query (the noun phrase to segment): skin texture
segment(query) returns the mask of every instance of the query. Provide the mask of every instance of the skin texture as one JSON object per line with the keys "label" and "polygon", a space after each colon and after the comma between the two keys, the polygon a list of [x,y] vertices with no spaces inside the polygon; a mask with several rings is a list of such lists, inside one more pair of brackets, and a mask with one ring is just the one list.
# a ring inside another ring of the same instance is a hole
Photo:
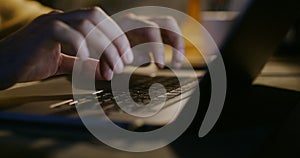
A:
{"label": "skin texture", "polygon": [[[99,80],[111,80],[114,73],[121,73],[125,65],[133,63],[135,58],[149,60],[149,53],[134,55],[131,49],[131,45],[147,42],[163,42],[172,46],[178,50],[180,50],[180,54],[174,51],[172,64],[178,68],[183,59],[181,54],[184,54],[184,43],[182,38],[174,33],[159,29],[159,27],[163,27],[180,32],[179,28],[175,20],[170,17],[141,17],[131,14],[127,16],[118,24],[111,19],[104,11],[97,7],[94,8],[74,11],[65,13],[61,11],[53,11],[38,17],[25,27],[0,41],[0,72],[1,76],[0,83],[0,89],[4,89],[18,82],[24,82],[44,79],[55,75],[72,73],[73,65],[76,60],[83,60],[82,71],[88,71],[92,66],[97,65],[96,75],[95,78]],[[152,50],[154,58],[159,67],[163,67],[164,59],[164,52],[163,47],[153,46]],[[121,30],[131,25],[137,25],[141,23],[150,27],[148,27],[131,31],[126,34]],[[80,54],[76,57],[77,52]]]}

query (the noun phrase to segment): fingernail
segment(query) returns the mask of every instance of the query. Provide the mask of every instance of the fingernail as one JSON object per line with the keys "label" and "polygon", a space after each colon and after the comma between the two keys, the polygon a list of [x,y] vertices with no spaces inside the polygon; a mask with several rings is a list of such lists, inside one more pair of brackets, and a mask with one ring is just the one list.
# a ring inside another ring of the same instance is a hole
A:
{"label": "fingernail", "polygon": [[133,57],[134,59],[132,51],[130,50],[126,52],[125,57],[126,64],[129,64],[133,62]]}
{"label": "fingernail", "polygon": [[177,69],[181,67],[182,64],[177,62],[172,64],[174,68],[175,67]]}
{"label": "fingernail", "polygon": [[83,41],[83,46],[82,46],[79,48],[77,56],[82,59],[86,59],[89,58],[89,51],[86,45],[85,41]]}
{"label": "fingernail", "polygon": [[165,65],[161,63],[156,63],[158,67],[162,69],[162,67],[163,69]]}
{"label": "fingernail", "polygon": [[106,75],[106,80],[112,80],[113,76],[113,73],[111,69],[109,69],[106,74],[105,77]]}
{"label": "fingernail", "polygon": [[122,62],[123,61],[118,60],[120,61],[116,63],[118,64],[115,65],[114,72],[119,73],[121,73],[123,70],[124,66]]}

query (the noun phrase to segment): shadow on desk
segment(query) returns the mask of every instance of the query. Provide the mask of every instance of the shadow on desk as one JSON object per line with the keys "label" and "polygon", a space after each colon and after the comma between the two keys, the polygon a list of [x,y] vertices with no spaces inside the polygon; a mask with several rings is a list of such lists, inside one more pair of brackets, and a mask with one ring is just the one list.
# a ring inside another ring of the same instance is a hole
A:
{"label": "shadow on desk", "polygon": [[[262,86],[253,86],[244,93],[236,92],[232,97],[227,100],[222,114],[216,126],[208,135],[203,138],[199,138],[197,134],[200,122],[195,119],[194,122],[187,132],[186,132],[175,141],[169,145],[161,149],[149,152],[141,153],[132,153],[120,151],[103,144],[91,135],[84,126],[71,126],[53,124],[35,123],[1,120],[0,133],[0,144],[2,155],[13,157],[102,157],[121,158],[132,157],[164,157],[168,158],[179,157],[212,157],[219,158],[234,157],[238,158],[243,157],[258,157],[262,155],[273,155],[276,153],[273,149],[278,147],[271,143],[278,134],[278,129],[282,128],[291,111],[295,106],[296,101],[300,99],[298,92]],[[300,138],[298,137],[293,140]]]}

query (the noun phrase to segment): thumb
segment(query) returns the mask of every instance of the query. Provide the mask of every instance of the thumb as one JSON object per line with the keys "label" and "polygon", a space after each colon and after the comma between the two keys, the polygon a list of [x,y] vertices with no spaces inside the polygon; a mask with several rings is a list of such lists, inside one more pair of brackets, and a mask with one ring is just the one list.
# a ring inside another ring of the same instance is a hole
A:
{"label": "thumb", "polygon": [[[101,75],[100,70],[99,64],[99,60],[88,58],[89,59],[85,59],[81,65],[79,73],[84,77],[85,76],[89,77],[88,76],[91,72],[92,71],[95,71],[95,80],[105,80],[105,78]],[[77,60],[82,60],[76,57],[67,55],[62,53],[61,52],[61,57],[59,67],[57,72],[56,75],[63,74],[72,74],[75,61],[80,62]],[[96,72],[95,70],[95,66],[96,68]]]}

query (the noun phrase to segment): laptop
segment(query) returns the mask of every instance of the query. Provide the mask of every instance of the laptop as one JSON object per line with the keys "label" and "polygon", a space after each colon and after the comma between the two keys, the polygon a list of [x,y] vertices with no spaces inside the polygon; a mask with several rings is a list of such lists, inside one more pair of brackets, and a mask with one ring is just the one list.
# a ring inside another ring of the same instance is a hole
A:
{"label": "laptop", "polygon": [[[160,83],[165,86],[167,91],[164,95],[167,101],[161,111],[154,116],[141,119],[123,112],[116,104],[116,97],[120,97],[124,92],[120,92],[117,96],[112,95],[110,83],[106,81],[100,81],[96,83],[96,92],[88,93],[83,89],[81,98],[74,100],[72,93],[72,81],[70,76],[61,76],[48,79],[40,82],[28,83],[28,85],[5,90],[0,92],[0,120],[11,120],[25,122],[48,123],[46,124],[83,125],[78,115],[75,107],[84,105],[89,102],[91,98],[98,100],[104,110],[105,114],[118,125],[124,126],[132,125],[136,126],[149,125],[160,126],[171,122],[177,117],[168,115],[171,113],[181,114],[179,109],[184,109],[185,105],[189,105],[189,99],[197,97],[193,91],[199,84],[201,91],[209,91],[209,74],[206,69],[196,70],[196,76],[192,76],[184,70],[178,70],[178,74],[183,74],[179,77],[186,84],[182,85],[178,85],[179,78],[172,76],[173,71],[167,69],[159,70],[151,66],[144,68],[139,68],[131,78],[131,96],[135,102],[141,105],[147,104],[150,100],[147,90],[152,83]],[[299,14],[297,9],[295,0],[288,0],[284,2],[251,0],[245,9],[239,16],[225,40],[222,42],[221,51],[227,73],[228,92],[233,87],[239,87],[243,85],[251,85],[252,81],[258,74],[263,66],[279,44],[292,24]],[[216,120],[215,115],[210,114],[213,109],[208,108],[206,114],[202,123],[201,127],[213,126]],[[214,65],[214,60],[210,64]],[[219,113],[223,109],[219,109]],[[159,97],[160,95],[154,97]]]}

